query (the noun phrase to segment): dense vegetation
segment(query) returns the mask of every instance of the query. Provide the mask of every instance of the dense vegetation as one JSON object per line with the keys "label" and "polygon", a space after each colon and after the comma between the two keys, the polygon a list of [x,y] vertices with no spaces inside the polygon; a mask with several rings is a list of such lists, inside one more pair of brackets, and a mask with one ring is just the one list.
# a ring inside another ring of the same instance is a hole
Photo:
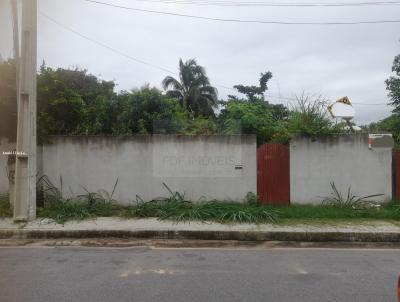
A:
{"label": "dense vegetation", "polygon": [[[226,100],[218,99],[218,91],[211,84],[204,67],[200,66],[193,58],[185,62],[180,59],[178,77],[167,76],[161,84],[165,91],[146,85],[140,88],[127,91],[115,92],[115,82],[102,80],[85,70],[77,69],[50,68],[43,63],[37,76],[38,128],[39,143],[46,142],[49,135],[123,135],[146,134],[212,134],[216,133],[235,134],[256,134],[258,143],[270,142],[287,143],[293,135],[301,134],[311,136],[328,135],[344,131],[343,125],[334,123],[326,114],[326,101],[321,97],[312,97],[301,94],[290,108],[283,105],[269,103],[265,96],[272,73],[268,71],[260,74],[258,85],[246,85],[240,84],[233,86],[242,97],[229,95]],[[0,63],[0,136],[15,140],[17,108],[16,109],[15,65],[12,59]],[[394,74],[385,81],[390,100],[389,104],[394,106],[393,114],[387,118],[363,127],[369,131],[387,131],[393,133],[397,145],[400,146],[400,54],[394,58],[392,69]]]}
{"label": "dense vegetation", "polygon": [[[312,136],[337,132],[339,130],[326,115],[325,102],[320,98],[311,98],[303,95],[299,97],[296,105],[289,109],[281,104],[270,104],[264,95],[268,88],[267,83],[273,77],[271,72],[261,73],[258,85],[248,86],[239,84],[233,87],[244,97],[228,96],[227,100],[218,100],[218,92],[211,84],[204,68],[193,59],[185,62],[179,61],[179,77],[167,76],[162,82],[165,92],[148,85],[134,90],[115,92],[115,82],[102,80],[85,70],[77,69],[50,68],[43,63],[37,77],[38,129],[39,143],[46,142],[49,135],[122,135],[145,134],[208,134],[218,133],[233,134],[256,134],[259,143],[271,141],[285,143],[294,135],[300,133]],[[9,60],[0,64],[0,117],[2,133],[15,140],[16,116],[15,68],[13,60]]]}

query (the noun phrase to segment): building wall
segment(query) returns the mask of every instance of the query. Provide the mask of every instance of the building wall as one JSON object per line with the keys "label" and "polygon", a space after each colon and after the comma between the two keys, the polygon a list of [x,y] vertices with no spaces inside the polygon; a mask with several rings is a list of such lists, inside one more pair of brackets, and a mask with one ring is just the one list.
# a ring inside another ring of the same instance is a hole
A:
{"label": "building wall", "polygon": [[299,137],[292,140],[290,144],[290,194],[292,203],[320,203],[323,197],[329,196],[332,192],[330,183],[334,181],[336,186],[342,194],[347,196],[347,190],[350,185],[354,195],[362,196],[374,194],[383,194],[383,196],[371,198],[375,200],[389,200],[392,196],[392,148],[373,148],[371,151],[368,147],[368,135],[360,134],[355,135],[341,135],[334,138],[324,138],[313,140],[309,138]]}
{"label": "building wall", "polygon": [[166,183],[171,190],[184,193],[186,198],[197,202],[200,198],[239,201],[243,201],[248,192],[256,192],[256,136],[227,136],[223,135],[201,136],[169,136],[155,135],[153,136],[111,137],[56,136],[51,138],[52,143],[40,148],[38,162],[40,166],[37,170],[48,176],[55,185],[62,188],[65,195],[75,195],[85,193],[84,188],[90,191],[104,190],[111,192],[117,179],[118,183],[115,193],[114,198],[125,203],[135,200],[137,195],[145,201],[159,197],[166,197],[170,194],[162,183]]}
{"label": "building wall", "polygon": [[3,152],[9,152],[14,150],[16,146],[15,142],[10,141],[6,138],[0,138],[0,195],[7,194],[9,189],[9,182],[7,174],[7,163],[8,157],[7,155],[3,155]]}

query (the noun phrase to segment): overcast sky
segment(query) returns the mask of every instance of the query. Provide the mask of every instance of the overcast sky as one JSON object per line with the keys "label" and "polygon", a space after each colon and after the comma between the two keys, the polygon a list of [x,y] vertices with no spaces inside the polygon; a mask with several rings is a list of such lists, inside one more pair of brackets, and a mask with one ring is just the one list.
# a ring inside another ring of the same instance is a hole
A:
{"label": "overcast sky", "polygon": [[[260,73],[269,70],[274,74],[269,84],[269,100],[273,103],[287,103],[287,99],[303,92],[323,95],[333,101],[346,95],[355,103],[357,122],[361,124],[381,119],[389,115],[392,109],[384,105],[388,100],[384,80],[390,76],[392,63],[395,55],[400,53],[400,23],[367,25],[340,25],[334,26],[225,23],[130,11],[86,2],[82,0],[38,0],[38,10],[80,33],[128,55],[157,66],[176,71],[179,59],[197,58],[199,64],[205,66],[212,83],[216,85],[222,98],[234,93],[220,86],[231,87],[236,84],[257,84]],[[148,83],[158,87],[168,72],[138,63],[84,39],[58,26],[39,14],[38,19],[38,66],[44,59],[50,67],[82,67],[104,79],[116,81],[118,90],[129,89]],[[193,5],[177,3],[152,3],[135,0],[103,0],[107,2],[137,8],[220,18],[252,19],[272,21],[325,22],[335,22],[377,20],[400,20],[400,6],[334,7],[228,7]],[[4,58],[12,55],[12,38],[9,0],[0,0],[0,53]],[[266,2],[306,2],[299,0],[259,0]],[[335,0],[309,0],[308,2],[351,2]],[[370,104],[383,104],[379,106],[363,105],[357,103]]]}

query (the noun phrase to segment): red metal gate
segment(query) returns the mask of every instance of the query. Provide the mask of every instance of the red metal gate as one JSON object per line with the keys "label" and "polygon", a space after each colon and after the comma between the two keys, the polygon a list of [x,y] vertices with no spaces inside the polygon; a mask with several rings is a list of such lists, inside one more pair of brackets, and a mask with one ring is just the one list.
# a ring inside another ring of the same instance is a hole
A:
{"label": "red metal gate", "polygon": [[400,150],[393,150],[393,199],[400,201]]}
{"label": "red metal gate", "polygon": [[286,146],[278,144],[265,144],[257,149],[257,193],[261,203],[276,204],[290,204],[290,180],[289,157],[289,148]]}

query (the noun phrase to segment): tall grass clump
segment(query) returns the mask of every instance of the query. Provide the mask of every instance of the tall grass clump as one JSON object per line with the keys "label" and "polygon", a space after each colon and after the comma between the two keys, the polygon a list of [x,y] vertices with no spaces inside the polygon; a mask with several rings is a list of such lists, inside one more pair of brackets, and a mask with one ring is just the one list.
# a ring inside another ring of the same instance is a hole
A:
{"label": "tall grass clump", "polygon": [[44,217],[52,219],[59,223],[64,223],[69,220],[80,220],[102,216],[103,217],[115,216],[118,215],[121,207],[117,205],[113,197],[115,191],[118,183],[118,178],[116,181],[111,194],[104,190],[101,190],[97,192],[91,192],[84,188],[85,194],[72,197],[64,197],[63,194],[62,178],[60,176],[60,182],[61,188],[59,189],[53,184],[47,176],[42,176],[38,181],[37,185],[38,199],[38,203],[41,205],[38,208],[38,217]]}
{"label": "tall grass clump", "polygon": [[185,199],[184,194],[177,192],[173,192],[164,182],[164,186],[171,195],[166,198],[161,198],[146,202],[137,196],[137,204],[127,209],[124,213],[124,217],[155,217],[161,220],[188,221],[213,221],[223,223],[268,223],[277,221],[277,212],[269,207],[264,207],[260,206],[255,196],[249,194],[246,203],[221,202],[215,201],[201,201],[194,203]]}
{"label": "tall grass clump", "polygon": [[368,200],[374,197],[381,196],[384,194],[375,194],[364,196],[358,196],[353,194],[351,190],[351,186],[348,187],[346,194],[342,194],[337,188],[334,182],[331,182],[331,195],[323,198],[322,203],[324,205],[335,207],[347,208],[351,208],[355,209],[360,208],[367,206],[372,206],[376,204]]}

